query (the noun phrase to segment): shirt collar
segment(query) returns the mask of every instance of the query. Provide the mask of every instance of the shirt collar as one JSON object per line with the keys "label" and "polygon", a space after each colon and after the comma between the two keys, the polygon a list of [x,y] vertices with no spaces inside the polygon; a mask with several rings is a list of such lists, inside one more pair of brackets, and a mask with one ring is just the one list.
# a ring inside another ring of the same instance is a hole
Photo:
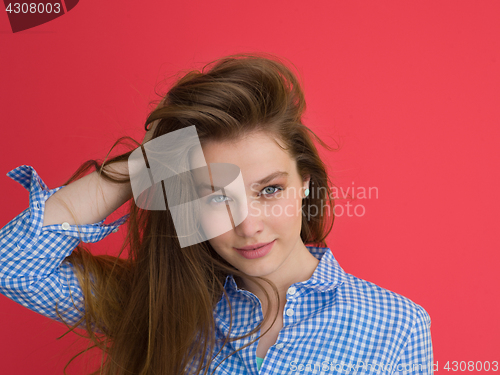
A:
{"label": "shirt collar", "polygon": [[[324,291],[332,289],[340,285],[347,280],[347,275],[343,269],[340,266],[329,248],[306,246],[310,253],[320,261],[313,274],[310,279],[293,284],[294,286],[315,289],[319,291]],[[225,281],[224,288],[229,295],[244,291],[244,290],[238,287],[234,279],[233,275],[228,275]]]}

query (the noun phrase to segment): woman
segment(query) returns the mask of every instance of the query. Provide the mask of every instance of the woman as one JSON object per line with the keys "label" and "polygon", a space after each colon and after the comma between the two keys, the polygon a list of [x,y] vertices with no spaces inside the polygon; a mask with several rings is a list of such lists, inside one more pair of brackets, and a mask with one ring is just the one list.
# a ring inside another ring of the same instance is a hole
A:
{"label": "woman", "polygon": [[[276,58],[251,55],[225,57],[198,71],[188,73],[174,85],[146,121],[147,134],[141,147],[100,164],[94,161],[84,164],[64,186],[49,190],[31,167],[22,166],[8,173],[30,191],[30,207],[1,229],[1,292],[24,306],[74,327],[85,328],[92,342],[106,353],[102,368],[104,374],[258,374],[284,374],[308,371],[331,373],[432,373],[432,349],[429,317],[423,308],[408,299],[344,272],[324,241],[333,226],[333,204],[329,195],[329,178],[310,135],[326,147],[301,121],[305,103],[300,84],[290,69]],[[98,241],[114,231],[128,218],[127,246],[128,258],[92,255],[77,243]],[[130,213],[109,225],[102,224],[107,216],[130,199]],[[99,170],[77,180],[91,165]]]}

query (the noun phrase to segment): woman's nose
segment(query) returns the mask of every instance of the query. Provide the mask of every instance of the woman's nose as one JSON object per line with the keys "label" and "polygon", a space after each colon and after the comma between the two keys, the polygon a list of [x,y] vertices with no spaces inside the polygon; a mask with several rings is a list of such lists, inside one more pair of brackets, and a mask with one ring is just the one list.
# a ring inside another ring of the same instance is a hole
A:
{"label": "woman's nose", "polygon": [[252,237],[259,233],[263,230],[264,226],[262,215],[262,208],[258,205],[249,200],[247,203],[246,217],[241,221],[241,219],[238,225],[235,221],[235,230],[238,235],[245,237]]}

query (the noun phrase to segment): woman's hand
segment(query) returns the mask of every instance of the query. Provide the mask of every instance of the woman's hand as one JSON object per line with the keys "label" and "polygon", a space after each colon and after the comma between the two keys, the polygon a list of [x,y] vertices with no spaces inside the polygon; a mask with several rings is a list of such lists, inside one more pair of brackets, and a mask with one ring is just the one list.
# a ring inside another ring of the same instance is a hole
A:
{"label": "woman's hand", "polygon": [[149,129],[148,129],[142,142],[143,145],[147,142],[152,139],[154,133],[157,126],[160,121],[161,120],[156,120],[149,124]]}

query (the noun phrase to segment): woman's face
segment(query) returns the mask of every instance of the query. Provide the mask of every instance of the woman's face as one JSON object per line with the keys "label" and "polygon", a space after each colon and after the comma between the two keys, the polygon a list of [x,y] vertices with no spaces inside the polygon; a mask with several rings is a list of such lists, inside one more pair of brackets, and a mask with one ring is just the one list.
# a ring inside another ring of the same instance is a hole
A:
{"label": "woman's face", "polygon": [[[202,147],[207,166],[211,163],[232,163],[240,168],[245,190],[247,215],[245,219],[228,231],[208,240],[219,255],[240,271],[252,276],[276,276],[288,274],[296,267],[297,257],[293,261],[294,255],[303,254],[307,250],[300,237],[302,221],[302,202],[304,191],[309,185],[309,177],[302,180],[297,170],[296,162],[265,133],[256,132],[237,141],[227,142],[207,142]],[[204,191],[202,200],[210,209],[212,214],[200,217],[202,228],[210,228],[217,224],[217,215],[229,215],[243,201],[235,194],[225,190],[225,195],[216,189],[215,193]],[[236,249],[251,245],[274,242],[267,253],[260,255],[254,250],[242,252]],[[257,183],[272,175],[276,176],[261,183]],[[198,154],[193,157],[202,157]]]}

